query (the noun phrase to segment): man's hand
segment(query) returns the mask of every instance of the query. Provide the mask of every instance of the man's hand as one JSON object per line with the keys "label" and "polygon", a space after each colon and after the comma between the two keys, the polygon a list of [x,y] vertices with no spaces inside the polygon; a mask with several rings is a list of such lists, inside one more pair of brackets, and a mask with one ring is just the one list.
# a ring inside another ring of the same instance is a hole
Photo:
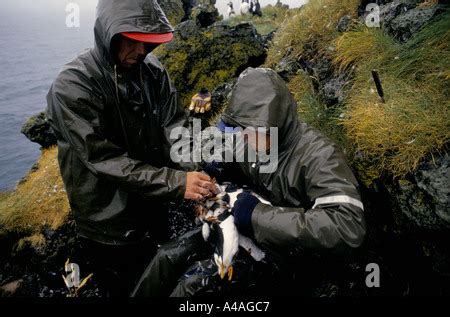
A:
{"label": "man's hand", "polygon": [[201,200],[207,197],[210,197],[216,194],[216,188],[210,177],[206,174],[199,172],[187,172],[186,191],[184,197],[185,199],[196,200]]}

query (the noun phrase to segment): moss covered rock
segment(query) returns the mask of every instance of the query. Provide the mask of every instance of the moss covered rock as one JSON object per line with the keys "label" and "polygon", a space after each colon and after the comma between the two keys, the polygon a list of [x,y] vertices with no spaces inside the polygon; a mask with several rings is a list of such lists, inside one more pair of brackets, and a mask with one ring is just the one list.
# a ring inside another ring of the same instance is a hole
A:
{"label": "moss covered rock", "polygon": [[199,27],[195,21],[186,21],[176,26],[175,38],[172,42],[158,49],[156,53],[170,74],[171,78],[179,92],[181,100],[184,106],[188,106],[191,96],[203,87],[213,91],[216,86],[238,76],[241,71],[250,66],[256,67],[262,64],[266,56],[265,43],[254,27],[248,23],[242,23],[235,26],[230,26],[222,24],[217,24],[205,29]]}
{"label": "moss covered rock", "polygon": [[21,132],[31,141],[40,144],[44,148],[46,148],[56,144],[56,137],[51,129],[50,125],[47,120],[44,111],[38,114],[29,118],[22,127]]}
{"label": "moss covered rock", "polygon": [[222,20],[222,17],[215,6],[216,0],[198,0],[196,6],[192,9],[191,18],[203,27],[207,27],[218,21]]}
{"label": "moss covered rock", "polygon": [[185,11],[183,6],[183,2],[180,0],[158,0],[158,2],[169,20],[172,25],[176,25],[182,21],[185,15]]}

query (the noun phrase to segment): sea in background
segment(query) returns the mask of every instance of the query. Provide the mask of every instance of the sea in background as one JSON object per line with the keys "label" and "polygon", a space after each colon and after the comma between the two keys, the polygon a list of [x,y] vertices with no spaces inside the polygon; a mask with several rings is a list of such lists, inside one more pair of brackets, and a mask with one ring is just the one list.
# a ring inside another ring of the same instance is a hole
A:
{"label": "sea in background", "polygon": [[70,28],[66,26],[66,18],[69,14],[66,10],[66,5],[70,1],[54,1],[50,6],[48,0],[22,1],[18,0],[12,1],[7,0],[5,4],[2,0],[2,8],[0,12],[0,191],[13,188],[36,161],[40,154],[40,146],[29,141],[20,131],[22,125],[31,116],[45,109],[46,105],[46,95],[52,83],[62,66],[74,58],[77,54],[85,49],[93,46],[93,30],[95,11],[95,4],[88,3],[80,7],[80,27]]}

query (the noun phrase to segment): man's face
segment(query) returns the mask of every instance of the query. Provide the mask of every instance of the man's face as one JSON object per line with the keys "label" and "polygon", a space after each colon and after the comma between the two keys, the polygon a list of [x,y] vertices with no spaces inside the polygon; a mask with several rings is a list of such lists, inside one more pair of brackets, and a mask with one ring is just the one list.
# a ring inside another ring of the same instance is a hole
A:
{"label": "man's face", "polygon": [[118,42],[117,59],[122,68],[126,69],[130,69],[139,64],[144,60],[146,56],[158,46],[158,44],[146,43],[133,40],[121,35]]}

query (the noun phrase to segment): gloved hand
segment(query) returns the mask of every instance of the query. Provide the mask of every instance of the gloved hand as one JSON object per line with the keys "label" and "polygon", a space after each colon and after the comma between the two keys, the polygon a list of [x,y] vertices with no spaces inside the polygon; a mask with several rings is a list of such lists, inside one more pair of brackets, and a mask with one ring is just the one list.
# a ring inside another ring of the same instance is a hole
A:
{"label": "gloved hand", "polygon": [[247,192],[243,192],[238,195],[235,203],[232,210],[234,217],[234,221],[239,232],[249,237],[253,237],[253,229],[251,221],[253,211],[256,205],[261,201],[253,195]]}
{"label": "gloved hand", "polygon": [[190,106],[189,107],[189,111],[194,111],[194,113],[204,113],[209,111],[211,107],[211,94],[208,92],[204,94],[200,93],[195,94],[192,98]]}
{"label": "gloved hand", "polygon": [[207,163],[203,169],[210,177],[214,178],[219,182],[221,182],[223,177],[224,169],[224,163],[222,162],[218,162],[214,161],[210,163]]}

